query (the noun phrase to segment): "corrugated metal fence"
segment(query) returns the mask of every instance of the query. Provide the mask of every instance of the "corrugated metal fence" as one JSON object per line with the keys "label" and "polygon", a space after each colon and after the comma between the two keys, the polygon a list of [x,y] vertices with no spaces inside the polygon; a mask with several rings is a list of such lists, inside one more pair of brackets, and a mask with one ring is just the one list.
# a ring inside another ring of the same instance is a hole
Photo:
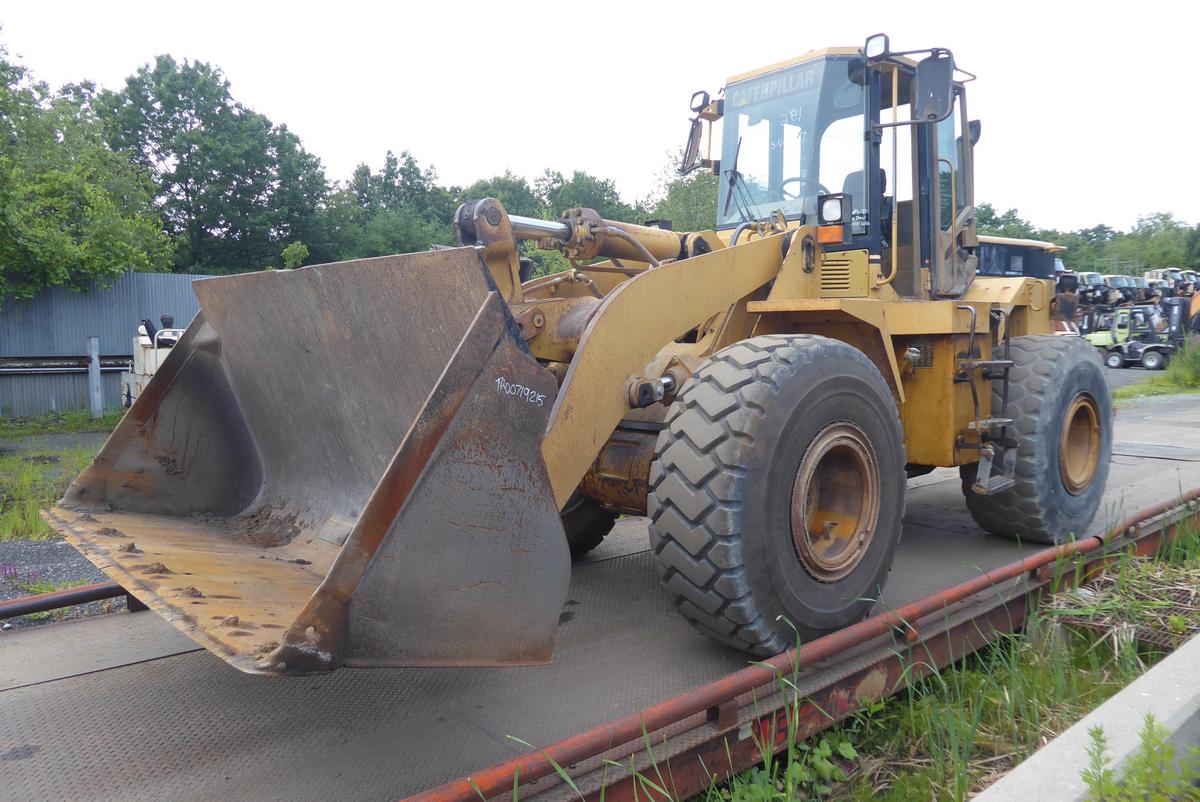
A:
{"label": "corrugated metal fence", "polygon": [[[93,287],[85,292],[72,292],[59,288],[48,289],[26,302],[6,298],[0,306],[0,357],[47,357],[86,356],[86,337],[99,336],[101,357],[129,356],[139,320],[148,319],[159,325],[159,317],[166,312],[174,316],[176,327],[185,327],[200,309],[190,283],[204,276],[130,272],[106,288]],[[87,408],[87,384],[85,371],[28,375],[0,373],[0,414],[21,416]],[[121,406],[119,371],[114,370],[103,373],[104,402],[106,408]]]}

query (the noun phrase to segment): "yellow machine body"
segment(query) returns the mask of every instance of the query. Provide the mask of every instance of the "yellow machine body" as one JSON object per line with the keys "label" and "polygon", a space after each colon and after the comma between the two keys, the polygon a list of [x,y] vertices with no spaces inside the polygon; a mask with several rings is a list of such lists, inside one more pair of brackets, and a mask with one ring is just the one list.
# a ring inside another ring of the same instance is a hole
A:
{"label": "yellow machine body", "polygon": [[[934,210],[939,189],[949,189],[950,219],[923,251],[912,244],[921,222],[912,201],[896,200],[891,228],[860,249],[844,231],[837,241],[814,215],[765,214],[735,228],[686,233],[604,220],[588,209],[567,210],[557,222],[510,217],[495,199],[464,204],[455,220],[461,248],[196,282],[202,310],[96,459],[46,519],[97,565],[198,642],[243,671],[298,674],[349,665],[442,665],[526,663],[548,661],[570,571],[558,515],[577,492],[612,510],[643,513],[655,434],[671,400],[703,361],[726,346],[761,334],[812,333],[850,343],[876,365],[898,403],[909,464],[952,467],[980,459],[980,433],[992,413],[989,378],[972,363],[990,360],[1008,337],[1052,332],[1050,281],[974,277],[971,151],[960,142],[956,155],[924,154],[952,165],[947,180],[930,181]],[[724,114],[741,94],[800,64],[856,70],[858,49],[824,51],[731,79]],[[564,273],[521,281],[519,239],[562,250],[576,265]],[[879,116],[888,118],[913,65],[900,57],[867,69],[867,85],[883,93]],[[964,87],[956,82],[957,110],[966,131]],[[701,111],[710,125],[724,113],[715,101]],[[271,348],[270,370],[252,356]]]}

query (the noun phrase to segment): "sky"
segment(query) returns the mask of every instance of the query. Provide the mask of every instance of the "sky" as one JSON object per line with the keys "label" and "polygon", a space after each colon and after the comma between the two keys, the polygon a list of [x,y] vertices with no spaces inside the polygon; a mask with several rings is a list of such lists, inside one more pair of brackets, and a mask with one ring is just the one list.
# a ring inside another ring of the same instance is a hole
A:
{"label": "sky", "polygon": [[160,53],[220,66],[237,100],[289,128],[321,159],[331,180],[345,180],[360,161],[379,167],[387,150],[412,152],[422,166],[434,165],[441,183],[463,185],[510,170],[533,180],[546,169],[585,172],[613,180],[627,202],[653,193],[686,133],[692,91],[718,91],[727,77],[827,46],[858,46],[872,33],[887,32],[894,50],[938,46],[951,48],[959,65],[980,77],[968,85],[969,114],[983,123],[976,155],[976,201],[1013,209],[1039,227],[1071,230],[1101,224],[1128,230],[1141,215],[1166,210],[1189,224],[1200,223],[1200,160],[1190,146],[1200,122],[1200,105],[1194,98],[1194,28],[1179,13],[1186,3],[1145,0],[1132,5],[1102,2],[825,2],[619,2],[579,4],[544,2],[253,2],[92,2],[8,3],[0,6],[0,43],[38,78],[55,86],[88,78],[110,89]]}

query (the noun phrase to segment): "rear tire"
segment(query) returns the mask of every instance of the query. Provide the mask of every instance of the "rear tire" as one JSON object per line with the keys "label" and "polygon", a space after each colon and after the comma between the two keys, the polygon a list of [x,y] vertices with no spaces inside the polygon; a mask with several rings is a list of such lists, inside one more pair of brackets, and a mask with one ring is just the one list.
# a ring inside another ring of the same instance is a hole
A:
{"label": "rear tire", "polygon": [[811,335],[772,335],[745,340],[716,353],[689,379],[672,405],[656,445],[648,504],[651,540],[661,578],[679,611],[694,627],[724,643],[760,654],[774,654],[856,622],[868,614],[886,579],[901,531],[905,489],[905,449],[894,397],[877,368],[863,353],[843,342]]}
{"label": "rear tire", "polygon": [[1142,367],[1148,370],[1159,370],[1165,368],[1166,360],[1161,352],[1153,350],[1148,350],[1143,353],[1142,358]]}
{"label": "rear tire", "polygon": [[613,528],[618,515],[576,492],[568,502],[561,514],[562,521],[572,560],[581,558],[600,544]]}
{"label": "rear tire", "polygon": [[[1051,335],[1033,335],[1012,338],[1008,416],[1014,420],[1007,433],[1017,441],[1016,454],[1006,454],[1007,464],[1013,468],[1015,487],[986,497],[972,492],[978,466],[974,463],[960,468],[964,497],[974,520],[988,532],[1037,543],[1058,544],[1083,535],[1098,507],[1105,488],[1112,448],[1112,406],[1106,377],[1095,350],[1084,341]],[[999,416],[1001,387],[999,381],[993,384],[993,411]]]}
{"label": "rear tire", "polygon": [[1113,369],[1125,368],[1125,358],[1119,351],[1110,351],[1105,358],[1104,362],[1107,367]]}

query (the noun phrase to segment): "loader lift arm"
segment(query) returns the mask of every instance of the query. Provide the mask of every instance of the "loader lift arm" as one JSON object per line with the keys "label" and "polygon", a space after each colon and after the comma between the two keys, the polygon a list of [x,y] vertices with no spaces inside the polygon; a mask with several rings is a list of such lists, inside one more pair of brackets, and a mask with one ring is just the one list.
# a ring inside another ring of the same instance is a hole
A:
{"label": "loader lift arm", "polygon": [[[619,260],[672,259],[651,269],[643,269],[608,293],[591,314],[552,407],[542,452],[559,509],[563,508],[600,451],[630,407],[626,389],[631,381],[643,376],[646,367],[663,348],[693,328],[733,306],[773,279],[778,273],[791,237],[781,233],[750,240],[735,248],[722,248],[681,260],[676,258],[685,239],[675,232],[602,220],[592,209],[570,209],[559,223],[508,217],[499,201],[487,199],[462,206],[457,219],[473,218],[475,225],[458,229],[460,237],[473,235],[488,248],[485,259],[498,284],[508,276],[519,236],[556,244],[575,258],[605,256]],[[502,234],[511,231],[507,249],[500,247]]]}

